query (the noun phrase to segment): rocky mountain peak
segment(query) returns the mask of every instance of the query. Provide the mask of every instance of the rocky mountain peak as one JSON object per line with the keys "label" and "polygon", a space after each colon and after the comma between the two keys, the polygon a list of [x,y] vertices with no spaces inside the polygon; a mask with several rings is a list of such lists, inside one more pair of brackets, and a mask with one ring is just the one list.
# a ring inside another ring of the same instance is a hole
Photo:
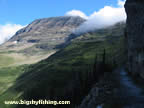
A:
{"label": "rocky mountain peak", "polygon": [[[43,30],[44,31],[46,29],[50,29],[53,28],[69,26],[70,27],[74,26],[78,26],[85,20],[80,17],[63,16],[60,17],[54,17],[48,18],[38,19],[34,21],[26,27],[18,31],[16,34],[16,35],[26,32],[24,33],[32,32],[37,30],[39,31]],[[45,29],[44,28],[45,26]]]}
{"label": "rocky mountain peak", "polygon": [[34,21],[24,28],[20,30],[8,41],[1,46],[0,49],[5,49],[15,51],[21,51],[21,50],[28,53],[28,52],[32,50],[29,49],[35,49],[39,50],[40,49],[49,50],[55,48],[55,46],[56,46],[65,42],[65,40],[72,32],[75,29],[86,20],[80,17],[64,16],[60,16],[62,17],[54,17],[48,18],[38,19]]}

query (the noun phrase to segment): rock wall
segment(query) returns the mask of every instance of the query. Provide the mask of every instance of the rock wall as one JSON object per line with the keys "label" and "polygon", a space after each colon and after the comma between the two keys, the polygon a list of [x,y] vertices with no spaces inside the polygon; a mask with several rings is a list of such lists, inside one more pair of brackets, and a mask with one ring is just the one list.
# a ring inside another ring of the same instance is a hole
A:
{"label": "rock wall", "polygon": [[125,35],[127,39],[127,43],[128,57],[128,70],[131,72],[135,75],[140,75],[143,79],[144,77],[144,1],[142,0],[127,0],[125,4],[125,8],[127,15],[126,33]]}

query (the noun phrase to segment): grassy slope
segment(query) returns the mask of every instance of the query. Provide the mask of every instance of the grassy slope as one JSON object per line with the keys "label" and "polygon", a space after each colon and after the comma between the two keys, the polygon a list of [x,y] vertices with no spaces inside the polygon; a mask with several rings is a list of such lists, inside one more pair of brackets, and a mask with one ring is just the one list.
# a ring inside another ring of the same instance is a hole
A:
{"label": "grassy slope", "polygon": [[[17,78],[18,77],[24,72],[27,66],[28,65],[22,65],[20,66],[7,67],[5,66],[6,67],[1,67],[0,70],[0,86],[1,84],[0,89],[0,99],[1,97],[0,102],[0,107],[5,108],[6,108],[8,107],[3,104],[3,103],[5,100],[6,99],[13,99],[13,97],[16,97],[16,93],[14,93],[15,91],[13,93],[11,89],[9,89],[15,82]],[[5,94],[6,91],[10,91],[8,92]]]}
{"label": "grassy slope", "polygon": [[0,55],[0,67],[6,66],[12,64],[14,61],[14,59],[8,56],[4,55]]}
{"label": "grassy slope", "polygon": [[[53,55],[49,58],[29,67],[29,68],[22,76],[18,78],[14,86],[0,97],[0,102],[5,99],[9,99],[6,96],[13,93],[13,94],[17,95],[20,93],[24,93],[18,98],[24,98],[28,99],[29,98],[44,97],[49,95],[49,92],[50,88],[55,88],[54,91],[55,91],[55,95],[59,96],[63,95],[65,90],[69,85],[73,79],[74,74],[79,71],[83,72],[83,75],[85,75],[84,73],[93,65],[95,57],[97,54],[99,60],[103,58],[101,56],[102,54],[104,49],[106,49],[106,59],[109,64],[113,64],[112,63],[114,59],[116,60],[118,64],[124,61],[124,57],[122,55],[124,52],[123,35],[122,31],[123,32],[124,27],[123,25],[122,27],[118,25],[109,29],[100,30],[95,33],[89,33],[81,36],[75,39],[65,48],[59,51],[55,54]],[[15,96],[11,96],[11,98],[15,98]]]}
{"label": "grassy slope", "polygon": [[41,60],[45,59],[57,51],[52,50],[50,51],[44,52],[37,54],[37,53],[34,55],[25,55],[24,53],[10,52],[5,52],[7,51],[3,52],[0,52],[0,67],[16,66],[27,64],[32,64],[36,63]]}
{"label": "grassy slope", "polygon": [[27,56],[22,54],[11,52],[0,52],[0,86],[1,84],[0,89],[0,94],[1,94],[8,88],[13,85],[13,83],[16,79],[19,76],[23,73],[24,69],[25,66],[23,65],[28,64],[32,64],[37,62],[48,57],[50,55],[54,53],[54,52],[54,51],[47,54],[40,55],[34,56]]}
{"label": "grassy slope", "polygon": [[0,94],[2,94],[6,89],[12,85],[17,77],[24,72],[24,67],[26,66],[21,66],[17,67],[8,67],[0,68],[0,86],[1,84],[0,89]]}

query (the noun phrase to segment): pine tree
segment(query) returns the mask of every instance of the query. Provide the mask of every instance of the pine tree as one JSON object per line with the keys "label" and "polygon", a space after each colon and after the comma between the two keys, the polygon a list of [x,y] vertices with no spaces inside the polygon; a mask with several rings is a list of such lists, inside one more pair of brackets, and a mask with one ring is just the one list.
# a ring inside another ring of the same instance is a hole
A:
{"label": "pine tree", "polygon": [[106,61],[106,50],[104,49],[103,54],[102,58],[103,56],[102,63],[105,67]]}

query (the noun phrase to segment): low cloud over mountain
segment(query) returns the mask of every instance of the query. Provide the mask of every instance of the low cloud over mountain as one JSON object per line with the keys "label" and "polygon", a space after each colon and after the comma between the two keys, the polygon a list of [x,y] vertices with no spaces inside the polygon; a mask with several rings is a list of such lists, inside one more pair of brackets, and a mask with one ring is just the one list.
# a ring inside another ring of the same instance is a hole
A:
{"label": "low cloud over mountain", "polygon": [[4,43],[6,41],[12,37],[18,30],[24,27],[24,26],[17,24],[7,24],[3,25],[0,25],[0,44]]}
{"label": "low cloud over mountain", "polygon": [[117,5],[116,7],[110,6],[104,6],[104,8],[103,8],[98,11],[96,11],[89,16],[86,15],[86,14],[79,10],[74,10],[70,11],[65,14],[67,16],[79,16],[86,19],[88,20],[82,24],[82,25],[74,32],[79,33],[90,31],[97,29],[98,29],[110,26],[115,24],[116,23],[123,21],[127,20],[126,19],[126,15],[125,11],[124,6],[125,1],[119,0],[118,0]]}

